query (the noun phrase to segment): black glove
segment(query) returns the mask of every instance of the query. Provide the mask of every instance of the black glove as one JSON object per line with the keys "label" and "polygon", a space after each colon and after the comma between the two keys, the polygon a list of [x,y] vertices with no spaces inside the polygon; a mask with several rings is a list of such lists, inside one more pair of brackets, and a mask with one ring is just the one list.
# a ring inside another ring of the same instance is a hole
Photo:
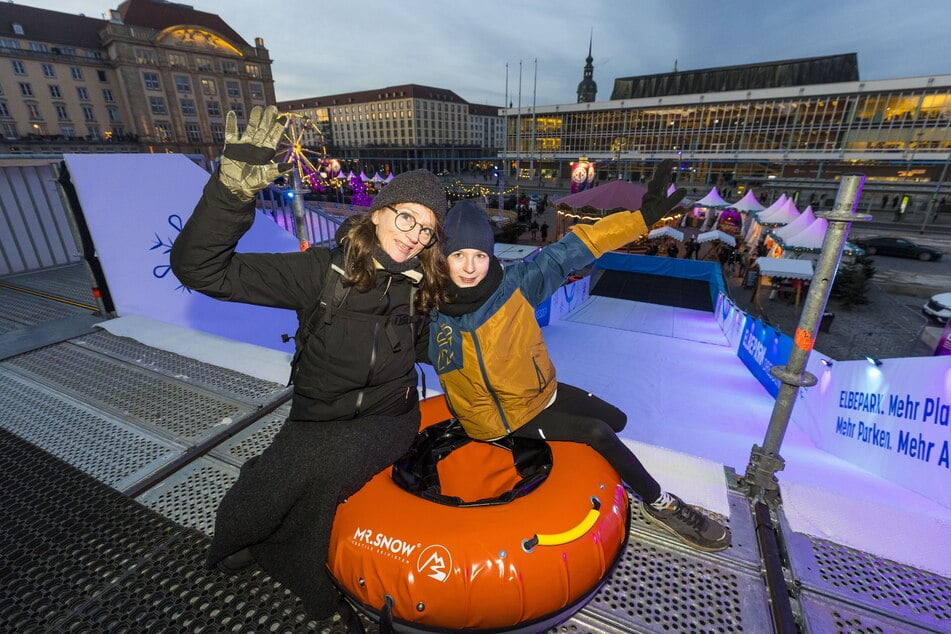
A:
{"label": "black glove", "polygon": [[259,190],[280,176],[290,171],[292,163],[273,163],[277,145],[283,134],[287,120],[285,116],[279,114],[277,109],[274,105],[264,108],[257,106],[252,108],[244,135],[239,138],[235,112],[229,111],[227,115],[225,133],[225,145],[218,175],[219,179],[232,193],[245,202],[252,200]]}
{"label": "black glove", "polygon": [[670,182],[670,173],[674,164],[673,160],[668,159],[661,162],[655,170],[642,201],[640,210],[645,223],[649,228],[668,213],[672,209],[686,196],[686,189],[680,188],[668,196],[667,192]]}

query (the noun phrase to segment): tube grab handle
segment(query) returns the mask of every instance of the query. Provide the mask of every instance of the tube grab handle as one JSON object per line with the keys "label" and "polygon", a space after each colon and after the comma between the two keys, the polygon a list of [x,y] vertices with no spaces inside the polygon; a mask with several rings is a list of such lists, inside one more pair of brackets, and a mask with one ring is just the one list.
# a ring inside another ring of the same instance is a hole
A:
{"label": "tube grab handle", "polygon": [[557,534],[541,535],[536,534],[522,541],[522,547],[525,552],[531,553],[536,545],[549,546],[564,544],[577,539],[588,532],[595,524],[600,516],[601,501],[593,495],[590,499],[592,507],[582,521],[574,527],[566,531]]}

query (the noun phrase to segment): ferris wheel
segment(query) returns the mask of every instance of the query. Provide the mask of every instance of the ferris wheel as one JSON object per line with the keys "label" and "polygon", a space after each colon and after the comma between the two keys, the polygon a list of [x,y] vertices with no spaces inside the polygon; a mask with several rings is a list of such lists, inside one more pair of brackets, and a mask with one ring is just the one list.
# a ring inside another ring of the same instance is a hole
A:
{"label": "ferris wheel", "polygon": [[[288,120],[282,139],[278,146],[278,151],[283,153],[282,162],[291,163],[296,174],[296,181],[302,187],[322,191],[325,187],[330,175],[340,170],[339,162],[327,157],[323,133],[311,117],[297,113],[284,113]],[[305,141],[312,145],[315,137],[320,151],[316,151],[305,146]]]}

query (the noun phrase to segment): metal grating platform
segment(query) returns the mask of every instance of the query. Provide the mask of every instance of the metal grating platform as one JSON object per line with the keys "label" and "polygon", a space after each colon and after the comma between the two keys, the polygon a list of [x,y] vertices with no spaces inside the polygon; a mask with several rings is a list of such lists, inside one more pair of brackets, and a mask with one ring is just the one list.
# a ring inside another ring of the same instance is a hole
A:
{"label": "metal grating platform", "polygon": [[787,538],[789,557],[792,570],[807,596],[813,597],[805,603],[811,609],[806,611],[807,620],[816,623],[834,622],[844,614],[852,614],[851,619],[873,621],[882,619],[903,624],[900,631],[921,632],[951,632],[951,580],[934,574],[890,561],[828,541],[798,534],[789,534]]}
{"label": "metal grating platform", "polygon": [[1,280],[10,285],[32,290],[67,300],[87,305],[95,309],[97,304],[92,292],[92,284],[84,263],[80,263],[7,276]]}
{"label": "metal grating platform", "polygon": [[253,410],[250,406],[191,386],[150,371],[140,369],[68,343],[61,343],[11,358],[0,365],[19,373],[122,418],[143,426],[176,441],[190,444],[215,433],[215,427],[228,424]]}
{"label": "metal grating platform", "polygon": [[27,442],[0,429],[0,632],[234,632],[238,633],[315,631],[315,623],[308,621],[297,598],[258,570],[231,577],[203,568],[207,539],[141,506]]}
{"label": "metal grating platform", "polygon": [[142,431],[122,421],[51,391],[43,386],[0,368],[0,427],[40,447],[98,480],[119,490],[152,472],[180,453],[184,448],[162,439],[146,435]]}
{"label": "metal grating platform", "polygon": [[275,398],[285,390],[285,386],[265,381],[240,373],[176,354],[147,346],[133,339],[114,335],[103,329],[91,334],[73,339],[71,343],[148,369],[172,378],[198,386],[210,391],[252,404],[259,405]]}
{"label": "metal grating platform", "polygon": [[76,306],[28,294],[8,288],[0,286],[0,318],[24,325],[30,325],[79,314],[89,314],[89,310]]}

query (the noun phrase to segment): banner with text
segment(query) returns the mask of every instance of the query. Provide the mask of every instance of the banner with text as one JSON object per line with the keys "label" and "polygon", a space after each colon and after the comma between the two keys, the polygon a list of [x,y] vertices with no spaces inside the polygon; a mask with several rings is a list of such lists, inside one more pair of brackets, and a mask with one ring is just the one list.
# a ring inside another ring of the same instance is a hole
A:
{"label": "banner with text", "polygon": [[773,366],[786,364],[793,345],[792,339],[774,328],[751,316],[747,316],[741,332],[737,355],[750,371],[772,396],[777,397],[781,383],[770,374],[770,370]]}
{"label": "banner with text", "polygon": [[920,493],[946,506],[951,506],[951,356],[885,359],[878,367],[865,361],[836,361],[832,367],[809,366],[819,380],[816,386],[803,390],[797,406],[802,405],[805,411],[796,416],[796,421],[819,446],[861,468]]}

